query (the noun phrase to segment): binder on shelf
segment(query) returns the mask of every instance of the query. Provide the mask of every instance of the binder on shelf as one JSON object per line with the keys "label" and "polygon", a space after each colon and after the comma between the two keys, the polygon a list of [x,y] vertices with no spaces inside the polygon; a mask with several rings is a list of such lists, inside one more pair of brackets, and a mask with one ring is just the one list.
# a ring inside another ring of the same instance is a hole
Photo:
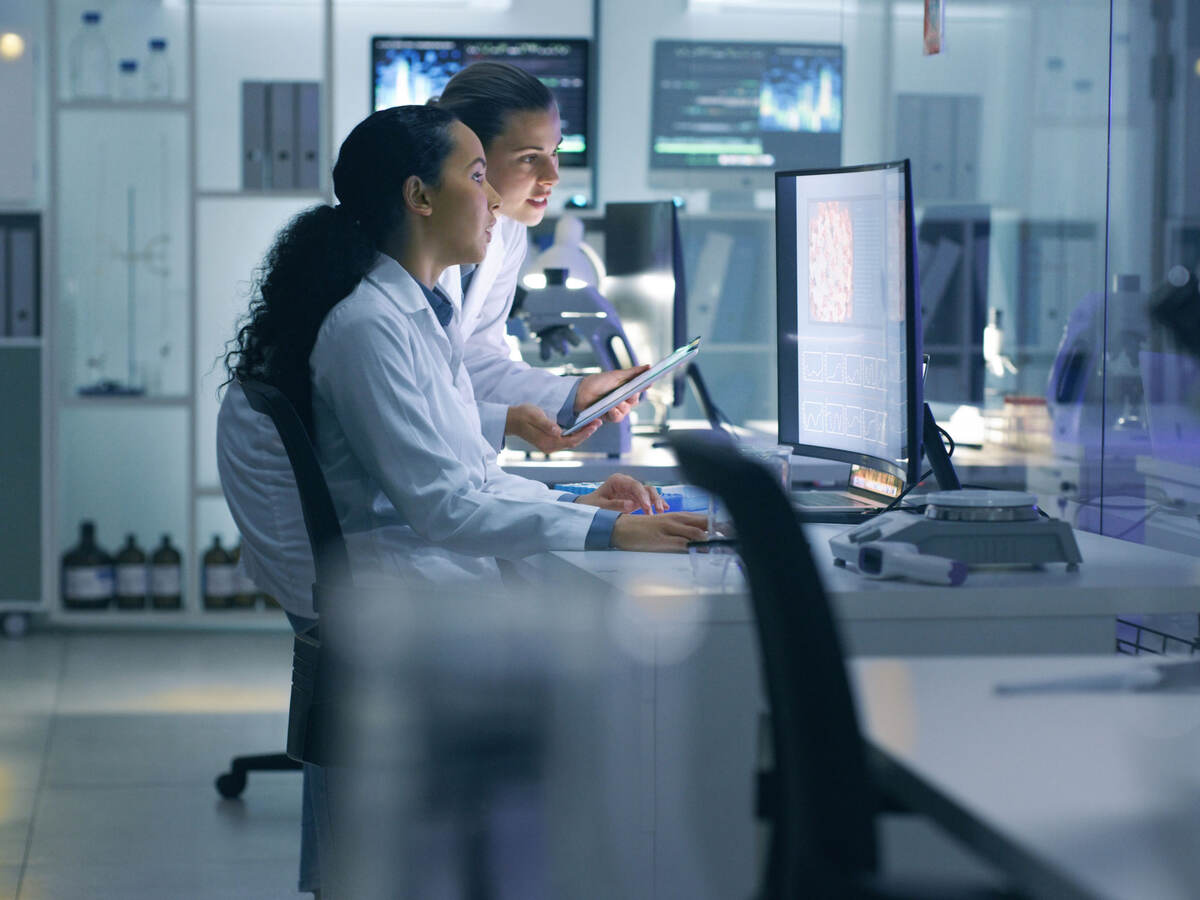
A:
{"label": "binder on shelf", "polygon": [[269,126],[268,141],[271,157],[269,170],[270,176],[269,187],[276,190],[289,190],[297,187],[296,166],[297,126],[295,84],[291,82],[271,82],[268,87],[268,118]]}
{"label": "binder on shelf", "polygon": [[0,223],[0,337],[7,337],[11,334],[10,315],[9,311],[10,305],[8,283],[8,253],[7,230],[3,223]]}
{"label": "binder on shelf", "polygon": [[37,310],[38,279],[37,252],[37,231],[30,227],[15,227],[8,230],[8,310],[9,334],[13,337],[34,337],[38,332]]}
{"label": "binder on shelf", "polygon": [[299,82],[295,84],[297,96],[296,102],[297,122],[296,132],[297,138],[297,166],[296,189],[318,190],[320,186],[320,85],[316,82]]}
{"label": "binder on shelf", "polygon": [[243,81],[242,86],[242,185],[244,190],[262,190],[268,188],[267,167],[269,162],[267,140],[267,85],[263,82]]}

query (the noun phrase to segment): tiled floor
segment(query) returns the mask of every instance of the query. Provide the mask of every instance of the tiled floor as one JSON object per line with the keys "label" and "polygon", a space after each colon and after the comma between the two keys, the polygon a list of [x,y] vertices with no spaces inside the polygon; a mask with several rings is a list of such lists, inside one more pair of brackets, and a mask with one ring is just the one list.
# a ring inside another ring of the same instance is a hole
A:
{"label": "tiled floor", "polygon": [[280,751],[284,739],[290,670],[290,632],[272,633],[143,632],[37,633],[16,641],[0,641],[0,900],[73,900],[77,898],[252,900],[301,897],[295,889],[299,842],[300,780],[298,773],[254,773],[241,800],[222,800],[212,782],[234,754]]}

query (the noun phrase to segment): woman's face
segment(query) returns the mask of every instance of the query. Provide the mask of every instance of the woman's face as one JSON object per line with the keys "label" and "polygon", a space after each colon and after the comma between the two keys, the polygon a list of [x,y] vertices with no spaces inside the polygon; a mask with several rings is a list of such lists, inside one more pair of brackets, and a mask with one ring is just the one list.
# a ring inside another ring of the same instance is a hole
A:
{"label": "woman's face", "polygon": [[560,118],[556,106],[543,110],[529,110],[509,113],[505,130],[491,141],[487,154],[488,180],[501,198],[500,213],[528,226],[538,225],[544,217],[548,199],[553,187],[559,181],[557,149],[562,139]]}
{"label": "woman's face", "polygon": [[440,185],[429,189],[432,205],[429,224],[442,261],[446,265],[481,262],[485,254],[501,199],[486,179],[487,169],[481,144],[475,133],[457,120],[450,126],[453,148],[443,164]]}

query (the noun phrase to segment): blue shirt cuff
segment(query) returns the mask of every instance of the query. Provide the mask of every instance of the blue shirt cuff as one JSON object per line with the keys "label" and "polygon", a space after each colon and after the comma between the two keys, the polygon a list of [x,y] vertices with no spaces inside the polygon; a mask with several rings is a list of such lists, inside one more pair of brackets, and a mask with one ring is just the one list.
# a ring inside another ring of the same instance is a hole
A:
{"label": "blue shirt cuff", "polygon": [[569,428],[574,422],[576,417],[575,412],[575,402],[582,379],[582,377],[575,378],[575,383],[562,406],[558,412],[556,417],[556,421],[559,426],[564,429]]}
{"label": "blue shirt cuff", "polygon": [[564,492],[556,499],[561,502],[575,502],[578,497],[582,495],[579,494],[567,493]]}
{"label": "blue shirt cuff", "polygon": [[593,519],[585,538],[585,550],[603,550],[612,548],[612,533],[617,519],[621,513],[615,510],[599,509]]}

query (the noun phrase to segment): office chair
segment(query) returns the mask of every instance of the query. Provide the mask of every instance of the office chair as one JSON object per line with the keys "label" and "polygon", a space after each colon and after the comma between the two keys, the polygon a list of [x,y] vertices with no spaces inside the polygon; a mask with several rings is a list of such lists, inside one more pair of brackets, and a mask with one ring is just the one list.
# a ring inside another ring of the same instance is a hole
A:
{"label": "office chair", "polygon": [[758,814],[773,825],[757,897],[763,900],[806,897],[857,898],[1011,897],[1015,895],[960,886],[890,884],[880,877],[877,817],[883,810],[871,780],[835,622],[809,548],[789,502],[772,474],[728,444],[697,433],[668,436],[686,481],[718,496],[730,512],[748,582],[770,720],[774,770],[758,776]]}
{"label": "office chair", "polygon": [[[313,555],[315,578],[312,588],[314,608],[319,610],[321,597],[340,587],[351,583],[348,552],[332,501],[308,433],[295,409],[283,393],[273,386],[249,378],[238,382],[253,410],[271,418],[288,456],[298,488],[304,521]],[[303,762],[326,765],[332,756],[325,737],[330,731],[315,724],[326,704],[317,698],[319,639],[315,628],[294,638],[293,669],[286,752],[234,757],[229,771],[218,776],[215,782],[218,792],[225,798],[239,797],[246,785],[247,772],[254,771],[301,770]]]}

